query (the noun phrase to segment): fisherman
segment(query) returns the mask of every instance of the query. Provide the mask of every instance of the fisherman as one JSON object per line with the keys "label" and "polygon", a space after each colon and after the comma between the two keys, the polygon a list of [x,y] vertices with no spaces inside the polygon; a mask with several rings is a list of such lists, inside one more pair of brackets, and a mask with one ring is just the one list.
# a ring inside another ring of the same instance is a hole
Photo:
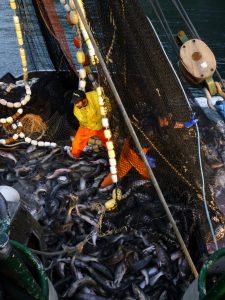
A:
{"label": "fisherman", "polygon": [[104,132],[102,128],[100,109],[98,102],[98,95],[96,91],[91,91],[86,93],[82,90],[78,90],[73,93],[73,96],[71,102],[74,106],[73,112],[76,118],[78,119],[80,127],[78,129],[75,135],[74,139],[72,143],[72,155],[78,158],[88,142],[91,137],[96,136],[101,140],[102,146],[106,147],[107,140],[104,135]]}
{"label": "fisherman", "polygon": [[[131,138],[126,138],[122,148],[117,168],[117,173],[118,179],[120,179],[127,175],[128,172],[134,167],[138,173],[144,178],[149,179],[149,174],[146,168],[144,163],[137,153],[133,149],[132,145]],[[146,120],[144,119],[140,122],[140,126],[143,131],[148,135],[152,141],[156,135],[154,131],[157,127],[163,128],[171,126],[171,121],[172,115],[165,116],[161,116],[157,118],[151,113]],[[186,128],[190,128],[196,124],[198,120],[193,112],[191,119],[185,122],[176,122],[172,125],[174,129]],[[143,147],[142,149],[151,168],[156,168],[156,159],[150,156],[150,147]],[[112,177],[110,172],[102,181],[101,186],[103,188],[112,184]]]}
{"label": "fisherman", "polygon": [[[138,155],[132,148],[130,145],[130,138],[126,138],[125,142],[124,142],[119,160],[117,168],[117,173],[118,179],[120,179],[126,176],[129,171],[133,168],[135,168],[138,173],[143,177],[147,179],[149,179],[149,175],[143,161],[142,160]],[[147,154],[149,148],[144,148],[142,149],[151,167],[154,168],[156,167],[156,160],[148,155]],[[104,179],[101,184],[102,189],[103,188],[112,184],[112,180],[111,173],[109,173]]]}

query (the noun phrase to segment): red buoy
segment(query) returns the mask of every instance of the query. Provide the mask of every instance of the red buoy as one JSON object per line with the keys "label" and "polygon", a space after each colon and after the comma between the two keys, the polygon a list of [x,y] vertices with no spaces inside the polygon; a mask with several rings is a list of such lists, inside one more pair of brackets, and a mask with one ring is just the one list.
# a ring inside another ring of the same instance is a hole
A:
{"label": "red buoy", "polygon": [[81,40],[80,40],[79,36],[75,36],[74,40],[74,44],[76,48],[80,48],[81,44]]}

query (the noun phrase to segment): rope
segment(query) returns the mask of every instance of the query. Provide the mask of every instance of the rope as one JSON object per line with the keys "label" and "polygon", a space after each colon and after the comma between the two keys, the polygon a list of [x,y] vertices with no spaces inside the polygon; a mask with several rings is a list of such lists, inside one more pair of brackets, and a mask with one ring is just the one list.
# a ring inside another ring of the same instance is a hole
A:
{"label": "rope", "polygon": [[202,183],[202,187],[203,201],[206,215],[207,219],[210,229],[213,240],[213,241],[215,245],[216,250],[218,250],[218,246],[216,238],[214,232],[213,226],[211,221],[207,204],[206,200],[205,187],[205,182],[203,170],[202,163],[201,153],[200,138],[199,129],[197,125],[196,124],[197,135],[198,147],[199,163],[201,175]]}
{"label": "rope", "polygon": [[[200,138],[198,126],[196,123],[197,137],[198,148],[199,166],[201,174],[202,184],[202,195],[205,209],[206,213],[207,220],[210,228],[213,240],[215,244],[216,249],[218,248],[217,243],[215,237],[214,231],[211,229],[213,228],[211,220],[209,216],[209,213],[206,200],[205,189],[205,183],[202,165],[201,151],[200,142]],[[157,34],[149,18],[147,18],[151,26],[155,33],[163,51],[167,60],[171,67],[176,77],[178,82],[180,85],[184,95],[186,101],[191,111],[192,111],[191,105],[181,83],[177,74],[173,67],[173,66],[168,57]]]}
{"label": "rope", "polygon": [[165,199],[160,188],[152,170],[148,163],[137,136],[124,107],[114,84],[108,70],[93,36],[89,26],[83,14],[79,4],[77,0],[74,0],[74,3],[80,17],[89,36],[95,50],[96,54],[98,58],[109,85],[121,112],[128,129],[141,158],[142,158],[150,177],[158,195],[159,199],[163,206],[169,220],[173,228],[182,250],[193,273],[196,278],[198,277],[198,273],[187,248],[181,235],[174,219],[172,215]]}
{"label": "rope", "polygon": [[[164,14],[162,9],[157,0],[156,2],[156,6],[157,4],[158,12],[155,5],[152,0],[149,1],[161,25],[168,39],[172,45],[177,55],[179,54],[179,48],[174,37],[171,29],[168,22],[167,21]],[[160,16],[159,14],[160,12]]]}

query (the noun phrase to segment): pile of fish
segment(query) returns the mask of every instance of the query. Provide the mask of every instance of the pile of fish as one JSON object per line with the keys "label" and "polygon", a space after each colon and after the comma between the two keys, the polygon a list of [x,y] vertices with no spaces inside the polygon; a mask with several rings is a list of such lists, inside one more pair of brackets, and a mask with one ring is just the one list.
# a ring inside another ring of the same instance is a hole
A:
{"label": "pile of fish", "polygon": [[[53,149],[38,148],[34,146],[20,145],[15,149],[11,148],[8,152],[0,150],[0,184],[14,187],[20,194],[22,204],[44,228],[44,239],[47,246],[41,256],[47,273],[61,299],[93,300],[114,299],[130,300],[135,299],[180,299],[189,284],[193,279],[191,272],[177,242],[176,238],[150,181],[144,180],[136,174],[132,174],[121,181],[118,187],[122,190],[122,198],[118,203],[116,210],[106,213],[104,203],[112,197],[113,185],[106,188],[99,187],[103,178],[109,171],[108,160],[104,151],[96,152],[87,152],[79,159],[72,158],[61,146]],[[188,191],[182,190],[177,184],[171,192],[169,206],[185,241],[188,247],[193,243],[192,238],[198,225],[199,216],[192,203]],[[193,250],[196,255],[196,242]]]}

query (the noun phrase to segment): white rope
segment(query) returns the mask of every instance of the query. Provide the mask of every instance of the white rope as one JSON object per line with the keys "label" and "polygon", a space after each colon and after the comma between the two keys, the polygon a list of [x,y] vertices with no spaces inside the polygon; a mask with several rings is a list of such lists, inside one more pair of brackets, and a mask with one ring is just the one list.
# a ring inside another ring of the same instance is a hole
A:
{"label": "white rope", "polygon": [[[206,200],[205,187],[205,182],[203,169],[202,164],[201,150],[200,141],[199,129],[197,124],[196,123],[197,136],[198,150],[199,166],[201,175],[202,185],[202,193],[204,205],[205,210],[207,219],[210,228],[211,234],[217,251],[218,247],[217,243],[212,224],[209,214],[209,212]],[[170,60],[167,55],[159,38],[157,34],[153,25],[148,17],[147,18],[156,36],[161,47],[168,62],[171,67],[171,68],[174,73],[184,95],[186,101],[191,111],[192,111],[192,108],[187,96],[184,90],[180,80]]]}

